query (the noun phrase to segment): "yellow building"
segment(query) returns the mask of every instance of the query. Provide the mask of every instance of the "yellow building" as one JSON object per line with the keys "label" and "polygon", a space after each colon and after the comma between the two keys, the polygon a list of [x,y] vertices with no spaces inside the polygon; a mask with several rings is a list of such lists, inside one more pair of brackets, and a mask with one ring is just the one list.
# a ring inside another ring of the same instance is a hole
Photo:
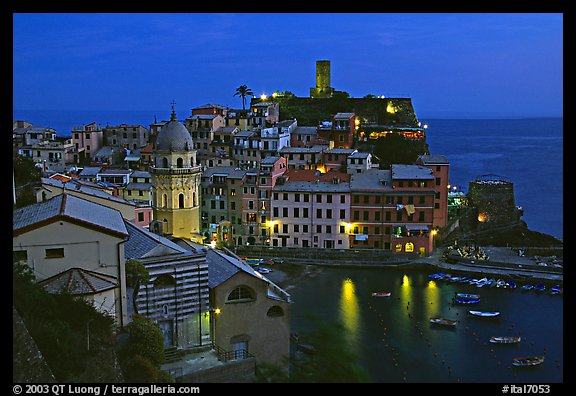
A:
{"label": "yellow building", "polygon": [[160,233],[195,241],[201,242],[200,231],[200,204],[201,168],[198,164],[192,138],[185,126],[177,120],[173,107],[170,121],[163,126],[159,132],[153,147],[152,162],[150,169],[152,188],[152,201],[154,224],[151,229]]}

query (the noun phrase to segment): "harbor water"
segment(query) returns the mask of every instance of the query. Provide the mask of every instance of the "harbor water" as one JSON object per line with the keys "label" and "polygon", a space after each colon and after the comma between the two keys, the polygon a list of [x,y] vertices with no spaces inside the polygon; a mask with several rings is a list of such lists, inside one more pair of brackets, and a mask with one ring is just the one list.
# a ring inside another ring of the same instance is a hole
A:
{"label": "harbor water", "polygon": [[[291,311],[292,331],[302,335],[313,332],[315,322],[310,320],[310,316],[344,327],[343,339],[357,355],[359,365],[367,371],[373,382],[386,383],[559,383],[563,382],[563,296],[517,289],[506,289],[486,286],[481,288],[465,283],[455,283],[428,279],[434,270],[408,269],[324,268],[313,278],[303,280],[290,290],[294,303]],[[545,355],[545,363],[534,367],[516,367],[512,365],[513,358],[534,355]],[[454,303],[455,293],[480,293],[480,303],[468,305]],[[519,344],[493,344],[489,342],[490,336],[522,336]],[[494,318],[475,317],[468,314],[468,310],[499,311],[501,316]],[[455,327],[446,327],[429,323],[431,317],[441,317],[458,321]],[[371,292],[390,291],[390,297],[372,297]]]}

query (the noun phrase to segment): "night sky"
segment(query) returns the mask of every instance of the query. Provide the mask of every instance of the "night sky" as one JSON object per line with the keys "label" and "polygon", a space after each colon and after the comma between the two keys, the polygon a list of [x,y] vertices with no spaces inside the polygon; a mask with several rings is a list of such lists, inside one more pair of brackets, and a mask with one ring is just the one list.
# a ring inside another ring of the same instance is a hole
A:
{"label": "night sky", "polygon": [[315,86],[315,60],[331,60],[331,86],[358,98],[369,94],[411,98],[418,114],[425,117],[462,116],[563,116],[563,15],[559,13],[446,13],[373,14],[351,13],[322,14],[286,13],[229,14],[187,13],[84,14],[14,13],[13,18],[13,108],[20,110],[144,110],[166,109],[174,99],[178,108],[187,110],[210,102],[241,109],[241,99],[232,95],[238,86],[245,84],[257,94],[270,94],[277,90],[288,90],[299,96],[309,96],[309,88]]}

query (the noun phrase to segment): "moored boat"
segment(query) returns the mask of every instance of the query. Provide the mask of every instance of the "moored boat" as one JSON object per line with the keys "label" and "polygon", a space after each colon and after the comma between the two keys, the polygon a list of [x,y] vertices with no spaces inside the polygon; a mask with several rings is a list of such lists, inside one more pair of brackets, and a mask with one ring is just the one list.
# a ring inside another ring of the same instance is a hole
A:
{"label": "moored boat", "polygon": [[534,290],[537,292],[544,292],[546,288],[546,287],[543,283],[539,283],[534,286]]}
{"label": "moored boat", "polygon": [[461,298],[475,299],[479,299],[480,298],[480,294],[462,293],[456,293],[456,297]]}
{"label": "moored boat", "polygon": [[521,290],[525,292],[534,289],[534,285],[530,284],[526,284],[521,287]]}
{"label": "moored boat", "polygon": [[510,344],[519,343],[521,340],[521,336],[492,336],[489,341],[491,343],[506,344]]}
{"label": "moored boat", "polygon": [[435,324],[446,326],[455,326],[457,322],[458,321],[454,320],[438,317],[433,317],[435,318],[430,318],[430,323]]}
{"label": "moored boat", "polygon": [[479,299],[469,298],[456,298],[455,301],[456,303],[463,304],[475,304],[480,303],[481,300],[478,298]]}
{"label": "moored boat", "polygon": [[560,285],[555,285],[550,288],[550,294],[555,295],[555,294],[559,294],[561,293],[561,289]]}
{"label": "moored boat", "polygon": [[503,279],[498,279],[496,283],[496,287],[502,288],[505,287],[506,283]]}
{"label": "moored boat", "polygon": [[535,356],[521,357],[513,358],[513,360],[512,364],[515,366],[535,366],[543,363],[545,359],[545,357],[543,356],[537,355]]}
{"label": "moored boat", "polygon": [[470,310],[468,313],[475,316],[484,317],[495,317],[500,315],[500,312],[498,311],[483,311]]}
{"label": "moored boat", "polygon": [[389,297],[391,296],[391,292],[373,292],[370,294],[374,297]]}

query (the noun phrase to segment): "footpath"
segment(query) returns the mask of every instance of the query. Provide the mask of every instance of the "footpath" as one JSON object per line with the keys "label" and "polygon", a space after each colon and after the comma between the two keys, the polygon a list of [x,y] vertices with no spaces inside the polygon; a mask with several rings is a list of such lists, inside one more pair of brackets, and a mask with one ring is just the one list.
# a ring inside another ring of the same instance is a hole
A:
{"label": "footpath", "polygon": [[432,271],[450,271],[456,273],[484,275],[498,275],[504,277],[515,277],[527,280],[539,280],[559,283],[563,283],[563,268],[558,263],[554,266],[547,264],[545,258],[519,256],[514,250],[506,247],[489,247],[482,248],[489,258],[488,260],[475,260],[463,258],[449,262],[444,259],[443,252],[439,250],[428,257],[406,258],[401,257],[388,260],[375,261],[363,259],[362,254],[358,254],[355,260],[330,260],[313,258],[276,257],[283,260],[287,264],[328,267],[377,268],[381,269],[405,267],[430,267]]}

